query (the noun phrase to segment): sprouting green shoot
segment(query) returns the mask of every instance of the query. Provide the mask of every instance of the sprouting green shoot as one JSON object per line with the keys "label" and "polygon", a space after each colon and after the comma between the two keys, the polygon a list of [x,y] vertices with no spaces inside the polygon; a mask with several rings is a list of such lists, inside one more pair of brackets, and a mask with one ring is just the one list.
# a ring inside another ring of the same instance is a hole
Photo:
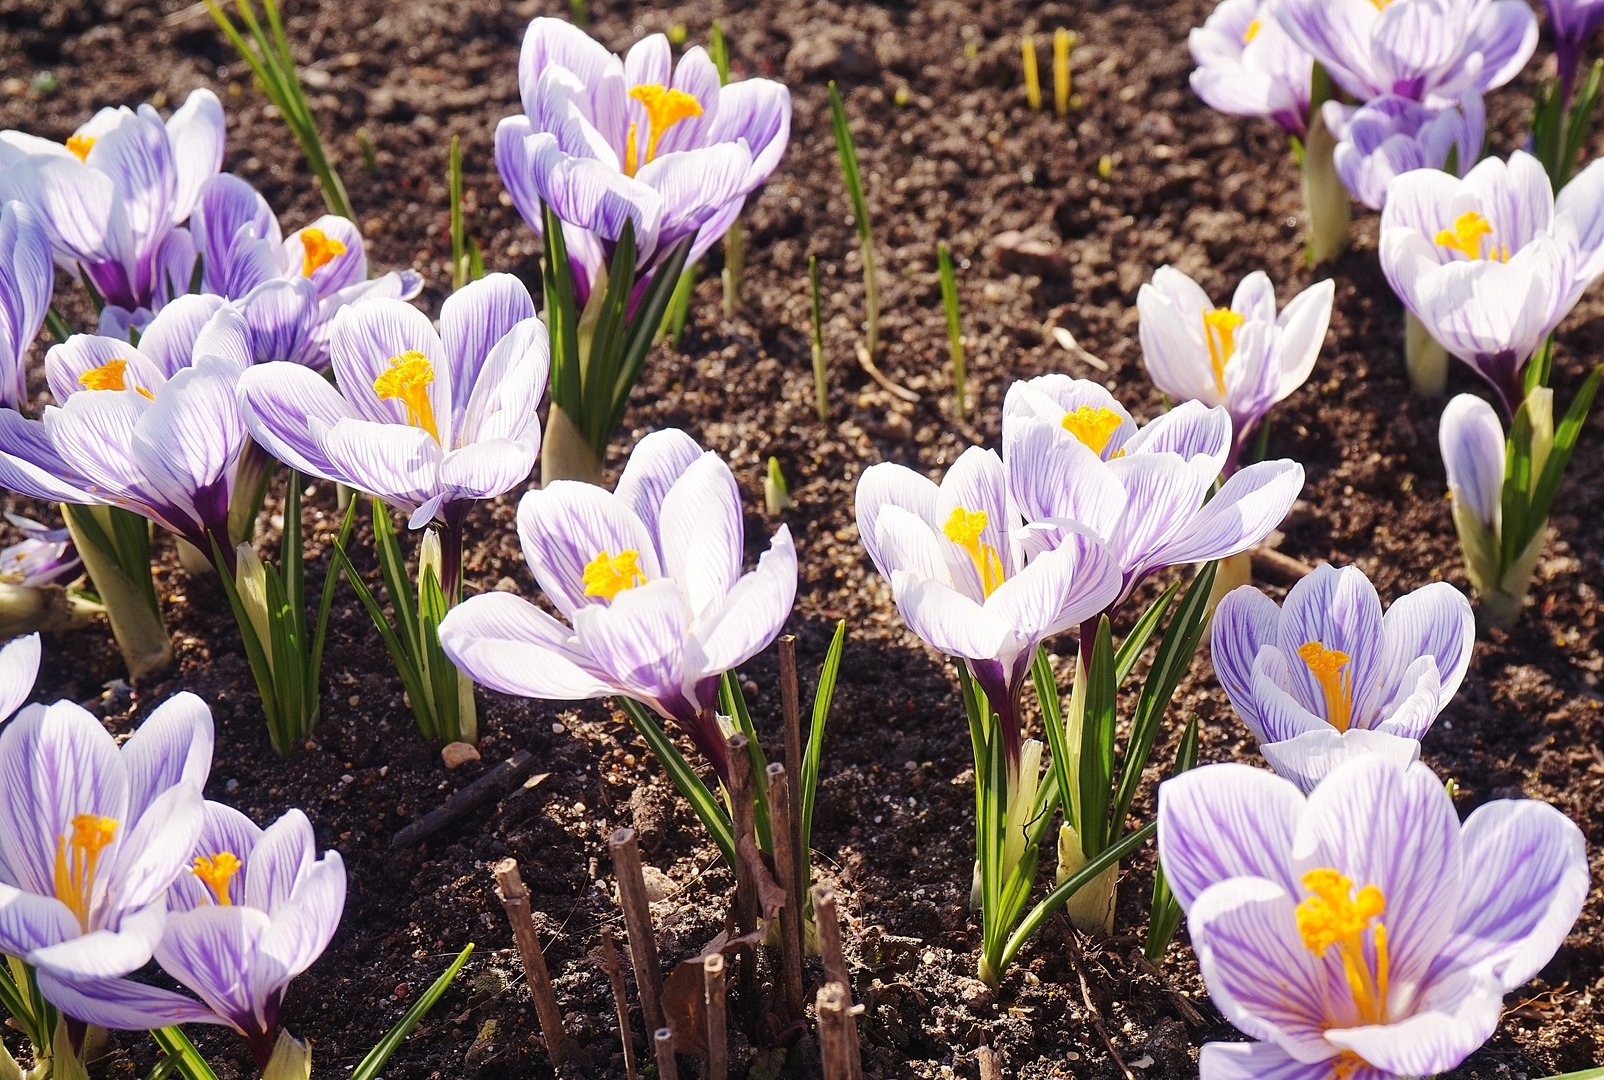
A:
{"label": "sprouting green shoot", "polygon": [[787,484],[778,459],[770,455],[767,464],[767,470],[764,482],[765,507],[769,516],[776,516],[790,508],[792,504]]}
{"label": "sprouting green shoot", "polygon": [[819,270],[816,256],[809,256],[809,275],[811,318],[811,345],[817,415],[820,421],[825,422],[828,416],[828,389],[823,337],[823,327]]}
{"label": "sprouting green shoot", "polygon": [[666,335],[674,348],[679,348],[688,318],[690,304],[694,294],[695,276],[695,265],[682,272],[677,281],[669,305],[661,332]]}
{"label": "sprouting green shoot", "polygon": [[730,74],[729,59],[727,43],[721,24],[718,20],[714,20],[711,25],[710,32],[710,45],[709,52],[719,74],[721,86],[728,83]]}
{"label": "sprouting green shoot", "polygon": [[1055,30],[1053,41],[1054,102],[1057,115],[1061,117],[1067,116],[1071,105],[1072,87],[1071,52],[1076,42],[1076,36],[1070,31],[1061,27]]}
{"label": "sprouting green shoot", "polygon": [[450,228],[452,255],[452,277],[454,289],[461,289],[467,282],[466,242],[462,204],[463,186],[461,149],[459,136],[453,135],[450,143],[448,172]]}
{"label": "sprouting green shoot", "polygon": [[832,125],[844,179],[856,221],[862,257],[867,321],[866,350],[872,360],[877,350],[878,340],[879,303],[872,228],[862,182],[861,172],[844,105],[834,80],[829,83]]}
{"label": "sprouting green shoot", "polygon": [[955,413],[960,422],[966,417],[966,358],[962,337],[960,316],[954,271],[949,249],[944,240],[938,243],[938,260],[940,284],[946,318],[953,378]]}
{"label": "sprouting green shoot", "polygon": [[1022,37],[1021,54],[1026,102],[1030,109],[1039,110],[1042,105],[1042,98],[1034,36],[1027,34]]}
{"label": "sprouting green shoot", "polygon": [[242,25],[237,25],[215,0],[205,0],[206,5],[222,32],[251,71],[300,143],[308,164],[317,180],[326,205],[332,213],[354,220],[355,215],[344,185],[327,155],[288,46],[277,0],[261,0],[266,25],[258,18],[253,0],[233,0]]}
{"label": "sprouting green shoot", "polygon": [[358,144],[359,150],[362,155],[365,169],[369,174],[375,173],[378,167],[376,149],[369,133],[365,128],[358,128],[355,133],[355,137]]}
{"label": "sprouting green shoot", "polygon": [[588,12],[588,6],[586,0],[570,0],[571,18],[575,25],[581,28],[588,27],[590,20]]}

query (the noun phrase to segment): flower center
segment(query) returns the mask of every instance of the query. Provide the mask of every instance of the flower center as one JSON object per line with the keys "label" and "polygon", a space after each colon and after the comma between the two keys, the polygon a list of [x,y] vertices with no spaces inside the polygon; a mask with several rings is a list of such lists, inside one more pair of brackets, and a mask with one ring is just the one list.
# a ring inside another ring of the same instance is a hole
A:
{"label": "flower center", "polygon": [[647,578],[638,565],[639,551],[625,548],[615,556],[604,550],[599,552],[584,568],[582,574],[585,595],[600,598],[610,602],[621,592],[645,583]]}
{"label": "flower center", "polygon": [[1115,433],[1121,425],[1123,419],[1115,412],[1107,408],[1084,405],[1072,411],[1066,412],[1061,421],[1061,426],[1091,451],[1101,456]]}
{"label": "flower center", "polygon": [[74,134],[67,139],[65,147],[81,161],[86,161],[87,157],[96,141],[96,137],[79,134]]}
{"label": "flower center", "polygon": [[1340,732],[1348,730],[1351,721],[1352,701],[1352,685],[1351,672],[1344,670],[1350,662],[1350,656],[1342,651],[1328,648],[1318,641],[1309,641],[1298,647],[1297,654],[1308,667],[1323,691],[1327,721]]}
{"label": "flower center", "polygon": [[301,231],[301,237],[304,250],[303,269],[303,276],[309,278],[319,269],[337,257],[346,253],[347,247],[343,242],[328,235],[318,228],[309,227]]}
{"label": "flower center", "polygon": [[1251,43],[1258,34],[1261,28],[1261,20],[1255,19],[1251,21],[1243,32],[1241,39],[1243,45]]}
{"label": "flower center", "polygon": [[380,400],[400,400],[406,408],[408,423],[425,431],[439,444],[441,440],[427,389],[435,378],[431,362],[420,351],[410,350],[390,358],[389,367],[374,380],[373,388]]}
{"label": "flower center", "polygon": [[990,518],[985,511],[972,511],[960,506],[954,508],[943,528],[944,536],[962,548],[971,559],[981,584],[983,596],[989,597],[1004,580],[1004,572],[997,549],[982,539]]}
{"label": "flower center", "polygon": [[1459,252],[1471,260],[1486,258],[1507,263],[1510,253],[1507,245],[1494,244],[1484,257],[1482,251],[1484,238],[1494,234],[1494,226],[1477,211],[1467,210],[1455,219],[1452,228],[1439,231],[1434,238],[1435,243]]}
{"label": "flower center", "polygon": [[649,163],[655,159],[660,141],[669,129],[683,120],[701,116],[703,110],[698,100],[687,92],[654,84],[641,84],[629,90],[629,96],[643,105],[647,115],[647,139],[644,159],[638,158],[637,143],[638,123],[632,122],[627,132],[624,171],[626,175],[634,177],[640,165]]}
{"label": "flower center", "polygon": [[[1315,868],[1302,875],[1301,882],[1313,895],[1301,902],[1295,912],[1298,931],[1306,948],[1318,957],[1324,957],[1330,949],[1336,949],[1362,1023],[1377,1024],[1386,1023],[1390,958],[1385,927],[1380,918],[1387,907],[1384,894],[1374,884],[1355,889],[1354,882],[1333,868]],[[1364,940],[1368,931],[1372,938],[1373,960]]]}
{"label": "flower center", "polygon": [[79,814],[71,819],[71,837],[59,833],[54,868],[54,896],[69,908],[84,932],[88,932],[95,877],[101,854],[115,839],[118,823],[115,819],[92,814]]}
{"label": "flower center", "polygon": [[1225,370],[1235,351],[1234,334],[1245,320],[1243,316],[1227,308],[1217,308],[1202,315],[1204,334],[1208,347],[1211,366],[1218,393],[1225,394]]}
{"label": "flower center", "polygon": [[84,372],[79,377],[79,382],[85,389],[95,391],[102,390],[123,391],[131,388],[150,400],[154,400],[154,394],[148,389],[136,386],[128,387],[126,380],[126,370],[128,363],[127,359],[115,358]]}
{"label": "flower center", "polygon": [[230,882],[243,866],[241,860],[232,853],[224,851],[211,856],[200,855],[194,858],[191,871],[209,890],[218,906],[231,906]]}

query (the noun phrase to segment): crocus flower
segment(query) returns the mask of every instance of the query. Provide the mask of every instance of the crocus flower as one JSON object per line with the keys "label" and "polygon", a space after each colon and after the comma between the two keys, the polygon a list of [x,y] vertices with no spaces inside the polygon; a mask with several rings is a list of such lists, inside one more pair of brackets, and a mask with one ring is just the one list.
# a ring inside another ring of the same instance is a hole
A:
{"label": "crocus flower", "polygon": [[14,130],[0,133],[0,195],[28,203],[48,231],[57,256],[79,268],[107,303],[128,309],[155,308],[188,288],[183,266],[193,263],[193,244],[179,227],[191,214],[203,184],[221,168],[225,135],[222,106],[211,91],[197,88],[165,123],[152,107],[102,109],[62,145]]}
{"label": "crocus flower", "polygon": [[[360,299],[379,296],[408,301],[420,292],[423,278],[411,269],[370,279],[363,239],[355,224],[344,218],[327,214],[285,238],[268,202],[245,180],[230,174],[218,174],[204,184],[188,226],[201,269],[201,291],[228,299],[246,321],[254,348],[252,362],[283,360],[321,368],[327,367],[329,335],[335,313]],[[193,275],[193,264],[182,280],[188,282]]]}
{"label": "crocus flower", "polygon": [[1418,169],[1446,169],[1452,157],[1456,175],[1464,176],[1480,159],[1485,139],[1485,108],[1480,95],[1470,92],[1453,105],[1437,110],[1405,97],[1390,94],[1357,107],[1327,101],[1324,107],[1325,121],[1338,141],[1334,151],[1334,165],[1347,190],[1362,203],[1374,210],[1383,209],[1392,183],[1399,175]]}
{"label": "crocus flower", "polygon": [[[13,639],[0,649],[0,722],[15,714],[32,692],[36,681],[41,652],[40,638],[37,632]],[[0,874],[3,874],[3,863],[0,863]]]}
{"label": "crocus flower", "polygon": [[1216,307],[1203,290],[1183,272],[1165,265],[1139,291],[1140,336],[1145,367],[1155,385],[1173,398],[1226,407],[1235,433],[1225,471],[1232,472],[1250,437],[1270,408],[1303,385],[1313,370],[1329,324],[1335,285],[1327,279],[1298,294],[1277,316],[1274,288],[1266,274],[1256,271],[1240,281],[1229,307]]}
{"label": "crocus flower", "polygon": [[27,588],[68,583],[83,573],[82,564],[69,530],[64,527],[52,528],[30,518],[8,512],[4,516],[9,523],[23,533],[23,539],[0,550],[0,581]]}
{"label": "crocus flower", "polygon": [[1561,86],[1561,101],[1568,104],[1583,49],[1600,25],[1604,23],[1604,0],[1542,0],[1548,15],[1550,28],[1554,36],[1558,74]]}
{"label": "crocus flower", "polygon": [[370,297],[341,311],[334,324],[331,357],[337,387],[307,366],[283,362],[255,365],[240,379],[240,406],[251,433],[270,453],[297,470],[348,485],[409,512],[414,529],[437,518],[454,527],[472,500],[495,497],[524,482],[533,468],[540,444],[537,409],[546,384],[549,359],[546,330],[523,283],[509,274],[492,274],[457,291],[442,307],[439,333],[422,312],[400,300]]}
{"label": "crocus flower", "polygon": [[19,409],[27,404],[27,357],[43,323],[52,296],[54,271],[49,236],[32,211],[20,202],[10,201],[0,207],[0,408]]}
{"label": "crocus flower", "polygon": [[613,493],[580,481],[556,481],[523,497],[517,516],[523,551],[538,584],[567,624],[514,594],[494,592],[470,598],[452,610],[439,627],[445,653],[476,682],[507,694],[544,699],[572,700],[621,695],[643,703],[684,729],[724,782],[730,781],[724,736],[716,711],[719,678],[763,649],[774,639],[791,611],[796,586],[796,555],[788,527],[778,529],[754,570],[743,575],[744,528],[739,490],[727,464],[679,430],[669,429],[650,434],[636,445]]}
{"label": "crocus flower", "polygon": [[208,553],[215,537],[227,558],[233,557],[226,524],[238,458],[247,438],[235,399],[239,368],[234,360],[209,356],[167,378],[156,361],[128,343],[84,335],[69,340],[47,363],[54,385],[79,387],[37,421],[0,409],[0,486],[34,498],[78,504],[108,504],[133,509]]}
{"label": "crocus flower", "polygon": [[1489,533],[1496,534],[1501,518],[1501,499],[1507,463],[1505,434],[1501,422],[1490,404],[1474,394],[1455,395],[1445,408],[1440,422],[1439,441],[1456,516],[1464,512]]}
{"label": "crocus flower", "polygon": [[1462,825],[1442,782],[1424,766],[1368,756],[1337,767],[1307,798],[1289,781],[1240,764],[1211,764],[1164,782],[1159,789],[1158,844],[1162,869],[1188,919],[1190,938],[1211,996],[1228,1021],[1256,1042],[1206,1044],[1199,1060],[1201,1080],[1398,1080],[1449,1072],[1497,1030],[1504,994],[1533,978],[1562,943],[1588,895],[1589,877],[1583,835],[1561,812],[1533,800],[1499,800],[1480,806]]}
{"label": "crocus flower", "polygon": [[503,181],[526,223],[540,235],[544,204],[562,221],[579,304],[583,305],[599,272],[608,264],[626,221],[633,221],[641,286],[680,240],[694,236],[687,261],[694,261],[729,229],[749,195],[763,184],[779,162],[790,136],[790,96],[782,85],[762,78],[737,81],[721,87],[716,67],[701,47],[690,48],[674,66],[668,41],[661,33],[641,39],[622,60],[566,21],[539,17],[528,26],[518,65],[524,115],[503,118],[496,131],[496,163]]}
{"label": "crocus flower", "polygon": [[78,977],[53,971],[40,972],[40,987],[47,999],[78,1020],[110,1028],[144,1030],[186,1023],[228,1025],[245,1038],[259,1066],[265,1068],[274,1048],[279,1012],[287,986],[322,954],[338,925],[346,897],[346,874],[340,854],[331,850],[318,859],[312,827],[301,810],[291,810],[265,831],[228,806],[205,803],[205,825],[189,861],[189,871],[173,882],[164,932],[154,950],[155,960],[167,974],[194,992],[200,1000],[123,977]]}
{"label": "crocus flower", "polygon": [[1380,250],[1382,269],[1401,301],[1443,347],[1475,368],[1497,391],[1511,414],[1523,396],[1520,373],[1524,364],[1604,269],[1604,162],[1593,162],[1554,197],[1548,176],[1536,158],[1517,150],[1507,161],[1486,158],[1461,179],[1430,169],[1406,173],[1395,181],[1382,216]]}
{"label": "crocus flower", "polygon": [[1020,521],[1009,500],[1004,463],[995,451],[972,446],[950,467],[939,485],[911,469],[887,461],[864,470],[856,490],[856,513],[860,537],[877,569],[891,584],[898,610],[915,634],[941,652],[963,660],[999,715],[1007,760],[1012,768],[1019,764],[1020,735],[1019,696],[1039,643],[1100,613],[1116,599],[1121,585],[1117,563],[1100,542],[1079,532],[1068,532],[1056,548],[1027,561],[1020,539]]}
{"label": "crocus flower", "polygon": [[1162,568],[1223,558],[1254,547],[1280,523],[1303,487],[1303,467],[1287,459],[1256,463],[1234,472],[1219,490],[1209,495],[1231,453],[1232,423],[1226,408],[1189,400],[1141,428],[1103,386],[1089,381],[1051,374],[1013,384],[1005,397],[1003,435],[1009,493],[1026,521],[1024,541],[1027,552],[1053,546],[1068,533],[1086,532],[1102,541],[1116,560],[1123,582],[1117,598],[1123,599],[1149,574]]}
{"label": "crocus flower", "polygon": [[1363,102],[1391,93],[1433,105],[1449,104],[1468,91],[1482,93],[1508,83],[1520,70],[1535,50],[1538,34],[1535,16],[1525,0],[1391,0],[1379,4],[1369,0],[1277,0],[1272,9],[1287,34],[1327,70],[1336,85]]}
{"label": "crocus flower", "polygon": [[1342,760],[1365,753],[1393,754],[1407,763],[1418,757],[1419,741],[1456,692],[1470,661],[1474,640],[1474,618],[1467,598],[1447,582],[1435,582],[1398,599],[1384,614],[1374,587],[1359,568],[1322,565],[1292,587],[1282,608],[1252,586],[1237,587],[1219,602],[1212,624],[1212,661],[1231,704],[1254,735],[1271,767],[1307,791]]}
{"label": "crocus flower", "polygon": [[21,711],[0,733],[0,895],[0,953],[24,959],[44,973],[85,976],[128,972],[147,962],[163,930],[168,889],[189,862],[205,818],[201,793],[212,758],[213,732],[209,709],[192,694],[182,693],[161,704],[121,747],[93,715],[70,701]]}
{"label": "crocus flower", "polygon": [[1206,104],[1223,114],[1269,118],[1290,134],[1301,138],[1306,134],[1310,108],[1313,60],[1307,51],[1293,42],[1269,11],[1273,0],[1222,0],[1203,25],[1190,31],[1188,42],[1195,67],[1189,79],[1193,90]]}

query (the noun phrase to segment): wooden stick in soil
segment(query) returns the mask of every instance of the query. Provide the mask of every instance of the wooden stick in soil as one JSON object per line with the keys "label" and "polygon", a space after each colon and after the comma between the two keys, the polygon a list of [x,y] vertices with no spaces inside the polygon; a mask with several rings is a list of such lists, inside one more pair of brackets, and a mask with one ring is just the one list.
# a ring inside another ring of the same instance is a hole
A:
{"label": "wooden stick in soil", "polygon": [[779,664],[782,700],[786,770],[791,780],[789,806],[793,847],[791,863],[801,905],[802,916],[796,920],[794,928],[799,947],[805,942],[805,919],[811,881],[805,880],[803,868],[805,857],[801,803],[803,768],[803,745],[800,717],[799,687],[796,658],[796,640],[794,635],[784,635],[779,640]]}
{"label": "wooden stick in soil", "polygon": [[858,1080],[861,1076],[861,1065],[855,1050],[855,1040],[850,1037],[855,1022],[845,988],[841,983],[831,982],[821,987],[816,996],[816,1011],[818,1023],[820,1051],[825,1080]]}
{"label": "wooden stick in soil", "polygon": [[980,1077],[980,1080],[1004,1080],[1000,1065],[995,1051],[989,1045],[983,1045],[976,1050],[976,1060]]}
{"label": "wooden stick in soil", "polygon": [[635,830],[625,827],[615,831],[609,839],[619,894],[619,903],[625,919],[630,955],[644,1015],[649,1031],[663,1027],[664,1019],[660,1000],[661,984],[660,967]]}
{"label": "wooden stick in soil", "polygon": [[639,1075],[635,1070],[635,1040],[629,1029],[629,992],[624,989],[624,966],[618,962],[618,949],[613,946],[613,930],[603,922],[601,930],[602,969],[607,972],[607,984],[613,988],[613,1005],[618,1014],[618,1036],[624,1045],[624,1071],[631,1080],[637,1080]]}
{"label": "wooden stick in soil", "polygon": [[[755,788],[749,753],[749,740],[745,735],[737,733],[729,736],[726,742],[731,769],[731,802],[733,831],[738,853],[742,838],[749,838],[755,845]],[[757,889],[745,860],[738,855],[735,866],[736,886],[735,909],[737,934],[745,935],[756,928]],[[742,960],[739,971],[741,998],[742,1002],[755,1002],[757,998],[756,952],[748,946],[740,950]]]}
{"label": "wooden stick in soil", "polygon": [[774,849],[773,856],[781,888],[785,895],[779,929],[782,958],[783,993],[788,1015],[793,1018],[803,1017],[804,1002],[802,938],[799,932],[805,906],[797,881],[797,871],[793,861],[795,837],[792,831],[790,785],[785,765],[773,762],[766,769]]}
{"label": "wooden stick in soil", "polygon": [[703,964],[706,1035],[708,1050],[706,1080],[728,1080],[728,1042],[726,1015],[725,960],[723,954],[715,953],[704,958]]}
{"label": "wooden stick in soil", "polygon": [[[821,956],[826,983],[838,984],[845,995],[848,1007],[852,1006],[849,974],[844,955],[839,917],[833,889],[819,884],[811,889],[815,920],[819,935]],[[854,1055],[858,1052],[858,1034],[855,1023],[847,1029]]]}
{"label": "wooden stick in soil", "polygon": [[654,1044],[659,1080],[678,1080],[677,1064],[673,1047],[673,1029],[666,1027],[661,1027],[654,1032]]}
{"label": "wooden stick in soil", "polygon": [[496,864],[493,871],[502,904],[509,920],[535,1006],[548,1056],[555,1070],[572,1057],[561,1013],[532,918],[530,896],[521,878],[517,861],[507,857]]}

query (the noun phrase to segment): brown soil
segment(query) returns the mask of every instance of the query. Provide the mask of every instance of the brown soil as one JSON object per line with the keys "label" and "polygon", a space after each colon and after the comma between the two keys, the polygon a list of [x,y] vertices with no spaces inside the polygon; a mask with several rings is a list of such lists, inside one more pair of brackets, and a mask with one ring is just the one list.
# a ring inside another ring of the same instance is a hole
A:
{"label": "brown soil", "polygon": [[[972,851],[969,755],[952,670],[908,634],[859,547],[850,501],[859,470],[884,458],[938,471],[973,441],[996,443],[1002,394],[1012,379],[1057,370],[1105,381],[1143,416],[1162,407],[1140,369],[1134,294],[1156,266],[1172,261],[1219,295],[1250,269],[1268,268],[1286,298],[1315,279],[1301,264],[1296,182],[1284,142],[1270,126],[1215,116],[1189,93],[1185,32],[1208,13],[1204,0],[1165,5],[942,0],[912,4],[795,0],[630,4],[598,0],[594,32],[613,47],[682,24],[696,42],[721,18],[738,72],[786,78],[796,98],[793,146],[748,216],[744,310],[721,319],[711,256],[680,356],[659,351],[625,423],[631,436],[678,424],[727,456],[745,485],[753,550],[780,522],[762,515],[761,471],[773,454],[790,481],[803,577],[793,620],[805,672],[816,671],[836,619],[851,625],[814,832],[819,870],[844,893],[868,1074],[880,1077],[977,1076],[976,1047],[995,1046],[1007,1077],[1119,1077],[1112,1050],[1139,1076],[1187,1076],[1204,1039],[1233,1036],[1205,995],[1182,933],[1160,976],[1136,963],[1153,863],[1147,851],[1127,865],[1116,939],[1073,942],[1065,924],[1049,924],[996,994],[971,977],[978,932],[966,908]],[[165,551],[160,578],[181,660],[176,673],[128,696],[109,637],[101,628],[48,641],[40,693],[88,701],[120,732],[179,688],[203,694],[218,717],[219,751],[210,792],[263,820],[298,805],[351,867],[347,917],[327,956],[294,986],[284,1022],[316,1045],[319,1075],[342,1076],[468,940],[480,948],[457,985],[385,1072],[393,1078],[550,1076],[488,866],[510,853],[523,863],[569,1027],[609,1075],[623,1075],[607,984],[592,958],[601,923],[617,918],[606,888],[608,832],[632,824],[674,891],[657,906],[665,960],[691,953],[718,928],[731,880],[624,720],[599,702],[575,709],[481,694],[482,763],[450,773],[419,739],[368,621],[347,592],[336,605],[318,742],[285,762],[270,753],[234,628],[214,588],[189,580]],[[532,275],[535,245],[504,197],[490,157],[494,121],[516,108],[516,53],[526,21],[566,4],[291,1],[287,26],[379,268],[413,264],[427,275],[430,311],[448,288],[446,153],[450,134],[463,137],[470,225],[491,267]],[[1315,378],[1278,410],[1269,450],[1305,461],[1309,485],[1279,547],[1294,558],[1358,563],[1388,598],[1439,577],[1464,587],[1434,435],[1440,405],[1411,398],[1402,377],[1400,310],[1376,268],[1374,217],[1356,224],[1356,249],[1329,271],[1339,283],[1331,337]],[[1584,433],[1529,609],[1518,631],[1484,639],[1458,699],[1425,742],[1426,760],[1461,784],[1461,807],[1519,794],[1553,801],[1581,825],[1604,872],[1598,591],[1603,567],[1604,423]],[[197,84],[216,88],[229,110],[228,167],[258,184],[291,228],[322,210],[296,148],[197,2],[0,0],[1,123],[62,139],[102,104],[152,100],[170,107]],[[1595,892],[1567,946],[1511,1007],[1499,1034],[1453,1077],[1534,1077],[1594,1065],[1604,1056],[1604,911]],[[922,396],[916,407],[895,402],[851,361],[863,311],[857,248],[834,157],[823,84],[832,76],[844,86],[874,212],[885,293],[883,368]],[[536,780],[420,847],[392,852],[396,831],[520,748],[537,755]],[[1078,107],[1067,119],[1025,109],[1018,83],[1018,34],[1075,28]],[[1173,708],[1154,762],[1168,762],[1179,717],[1202,718],[1205,760],[1252,759],[1252,748],[1201,660]],[[477,511],[470,522],[469,588],[533,587],[512,532],[512,497]],[[935,266],[938,239],[959,258],[973,421],[954,422]],[[810,254],[824,270],[831,422],[812,415],[805,276]],[[1556,383],[1570,389],[1604,345],[1604,303],[1592,296],[1561,333]],[[765,654],[744,671],[760,728],[776,735],[775,662]],[[1017,229],[1049,244],[1048,266],[999,261],[992,238]],[[1498,96],[1496,153],[1514,148],[1531,81]],[[196,1033],[225,1078],[246,1074],[246,1057],[230,1038]],[[110,1075],[149,1065],[148,1043],[118,1036]],[[1106,374],[1058,345],[1056,325],[1106,360]],[[309,501],[322,550],[332,505],[326,488]],[[376,167],[364,168],[358,134],[371,141]]]}

